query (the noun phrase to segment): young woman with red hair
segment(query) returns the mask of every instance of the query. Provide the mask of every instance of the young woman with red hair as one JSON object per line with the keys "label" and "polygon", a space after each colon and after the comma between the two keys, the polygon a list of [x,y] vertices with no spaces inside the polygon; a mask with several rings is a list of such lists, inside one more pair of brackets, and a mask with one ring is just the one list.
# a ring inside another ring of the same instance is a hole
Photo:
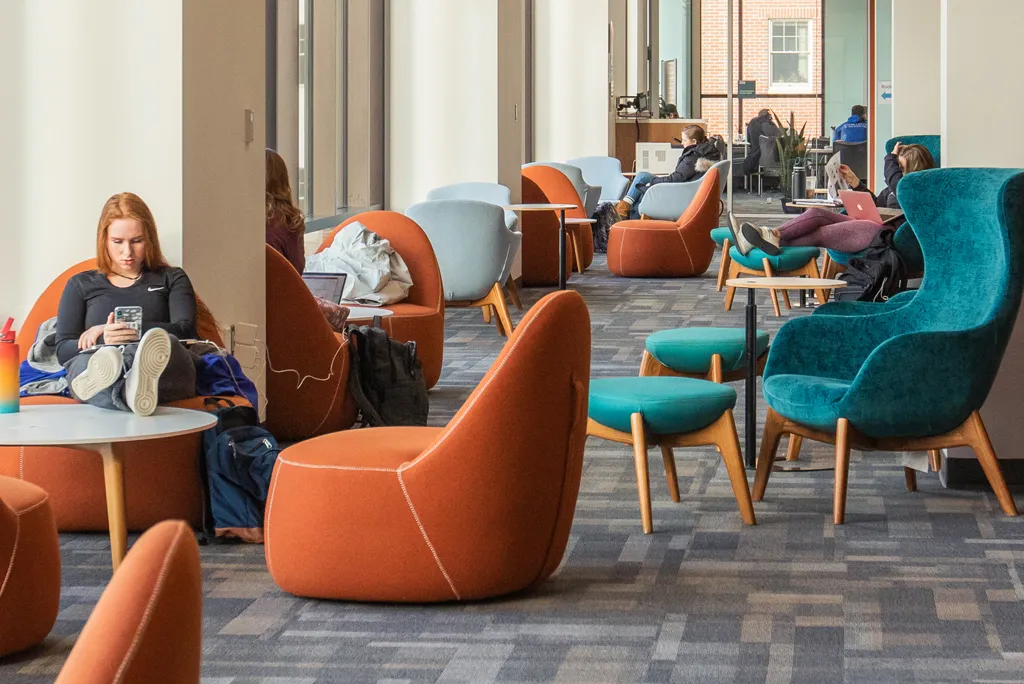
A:
{"label": "young woman with red hair", "polygon": [[[71,394],[77,400],[108,409],[132,411],[139,415],[151,415],[159,402],[175,401],[195,396],[196,369],[190,352],[176,341],[196,338],[197,303],[192,285],[184,270],[169,266],[161,251],[155,221],[149,207],[135,193],[114,194],[104,205],[97,228],[97,268],[71,277],[63,292],[57,315],[56,354],[67,371]],[[126,323],[115,321],[114,309],[123,306],[138,306],[142,309],[141,334]]]}

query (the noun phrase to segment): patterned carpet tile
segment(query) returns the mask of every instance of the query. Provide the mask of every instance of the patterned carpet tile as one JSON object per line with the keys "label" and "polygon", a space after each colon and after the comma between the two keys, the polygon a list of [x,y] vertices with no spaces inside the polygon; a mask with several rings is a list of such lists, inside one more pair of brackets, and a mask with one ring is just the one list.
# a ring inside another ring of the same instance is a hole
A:
{"label": "patterned carpet tile", "polygon": [[[676,450],[682,502],[672,504],[659,458],[650,460],[655,535],[641,534],[635,477],[629,448],[591,438],[587,444],[581,491],[565,560],[553,578],[534,593],[463,605],[401,606],[323,602],[297,598],[280,592],[267,574],[262,547],[226,545],[203,546],[204,597],[204,684],[422,684],[438,682],[559,683],[867,683],[1024,682],[1024,519],[1005,519],[990,492],[947,491],[934,476],[921,475],[918,493],[906,492],[900,458],[893,454],[853,454],[846,525],[833,527],[831,472],[775,474],[764,501],[755,504],[758,526],[742,525],[721,458],[712,448]],[[727,313],[713,284],[717,261],[703,278],[653,281],[612,278],[600,255],[587,275],[571,277],[570,286],[583,294],[593,314],[593,376],[635,375],[647,334],[670,326],[743,326],[742,304]],[[0,662],[0,682],[18,684],[52,681],[110,576],[106,535],[62,534],[63,576],[62,610],[53,633],[40,648]],[[443,426],[460,407],[504,344],[476,309],[448,311],[444,376],[431,395],[431,424]],[[760,326],[774,333],[785,320],[808,312],[795,309],[776,319],[763,299]],[[805,443],[804,456],[827,461],[830,447]],[[528,307],[548,290],[527,288],[522,295]],[[742,401],[735,416],[742,426]]]}

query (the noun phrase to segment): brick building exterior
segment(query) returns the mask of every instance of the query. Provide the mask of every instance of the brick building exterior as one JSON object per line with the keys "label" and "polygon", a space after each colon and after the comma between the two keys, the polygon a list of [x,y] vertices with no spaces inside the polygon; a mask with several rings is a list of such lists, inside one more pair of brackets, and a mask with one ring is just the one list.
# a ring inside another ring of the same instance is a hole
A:
{"label": "brick building exterior", "polygon": [[[822,135],[822,45],[823,31],[822,0],[734,0],[734,82],[741,80],[756,80],[756,94],[769,96],[736,101],[734,108],[734,137],[761,108],[769,108],[785,120],[792,111],[798,128],[806,121],[808,137]],[[726,96],[727,0],[703,0],[701,4],[702,69],[701,98],[701,117],[708,121],[709,132],[724,135],[727,125]],[[741,28],[738,19],[741,7],[743,19]],[[775,68],[770,67],[774,58]]]}

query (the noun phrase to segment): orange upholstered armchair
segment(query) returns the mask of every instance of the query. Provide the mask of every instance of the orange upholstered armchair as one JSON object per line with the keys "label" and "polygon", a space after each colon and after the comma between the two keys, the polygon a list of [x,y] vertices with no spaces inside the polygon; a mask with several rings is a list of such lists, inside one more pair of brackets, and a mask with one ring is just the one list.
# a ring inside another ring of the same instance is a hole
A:
{"label": "orange upholstered armchair", "polygon": [[410,272],[413,285],[404,301],[384,307],[394,311],[394,316],[383,319],[382,326],[392,338],[405,342],[416,341],[418,357],[422,363],[424,378],[428,388],[433,387],[440,377],[443,361],[444,325],[444,298],[440,270],[432,247],[425,233],[414,221],[399,213],[390,211],[369,211],[352,217],[331,231],[320,246],[318,252],[331,245],[337,232],[351,223],[358,222],[388,241],[405,262]]}
{"label": "orange upholstered armchair", "polygon": [[565,291],[548,294],[527,313],[484,378],[446,428],[387,427],[345,431],[302,442],[283,451],[275,467],[266,514],[266,557],[271,576],[283,590],[300,596],[367,601],[424,602],[479,599],[521,590],[542,583],[557,567],[565,550],[579,488],[586,427],[590,364],[590,326],[588,310],[578,292]]}
{"label": "orange upholstered armchair", "polygon": [[192,530],[182,521],[165,521],[154,526],[135,543],[102,595],[68,657],[57,680],[57,684],[94,684],[160,682],[179,684],[198,684],[200,680],[202,626],[202,582],[198,549]]}
{"label": "orange upholstered armchair", "polygon": [[6,477],[0,477],[0,657],[31,647],[41,642],[53,627],[59,610],[61,567],[57,531],[46,492],[32,484]]}
{"label": "orange upholstered armchair", "polygon": [[[201,444],[201,433],[146,441],[115,444],[114,449],[126,455],[124,469],[126,495],[127,525],[130,530],[142,530],[161,520],[178,517],[198,526],[202,517],[202,490],[199,475],[198,457]],[[38,485],[48,492],[56,524],[61,531],[100,531],[109,529],[101,458],[98,453],[58,447],[0,447],[0,475],[18,478]],[[37,301],[18,333],[17,340],[23,361],[34,341],[40,324],[56,315],[60,297],[67,282],[73,275],[97,267],[94,259],[72,266],[53,281]],[[198,321],[200,337],[223,345],[213,318],[201,315]],[[21,405],[75,403],[73,399],[55,396],[23,397]],[[204,396],[167,404],[171,406],[203,410]],[[236,404],[248,404],[243,397],[231,397]]]}
{"label": "orange upholstered armchair", "polygon": [[[558,245],[559,213],[554,211],[522,212],[521,222],[522,242],[522,275],[524,284],[528,286],[558,285]],[[566,211],[566,218],[587,218],[583,202],[569,178],[556,168],[539,165],[522,167],[522,203],[542,203],[575,204],[577,209]],[[589,224],[567,226],[566,274],[568,278],[575,266],[576,254],[585,270],[592,263],[594,254],[593,231]]]}
{"label": "orange upholstered armchair", "polygon": [[718,170],[713,168],[706,173],[697,194],[677,221],[651,220],[632,220],[616,222],[610,229],[608,245],[608,268],[615,275],[630,277],[685,277],[703,274],[710,265],[716,246],[709,232],[717,226],[720,209]]}
{"label": "orange upholstered armchair", "polygon": [[333,331],[298,272],[280,253],[266,245],[266,288],[268,365],[266,379],[266,427],[280,440],[294,441],[349,428],[355,422],[357,409],[347,388],[350,368],[349,343],[347,336]]}

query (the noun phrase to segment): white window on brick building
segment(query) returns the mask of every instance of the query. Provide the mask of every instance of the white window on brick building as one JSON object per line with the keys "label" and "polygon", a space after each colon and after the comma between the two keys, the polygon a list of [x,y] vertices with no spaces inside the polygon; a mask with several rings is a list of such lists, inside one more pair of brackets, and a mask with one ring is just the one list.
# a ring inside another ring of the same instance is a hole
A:
{"label": "white window on brick building", "polygon": [[811,92],[812,40],[811,20],[770,20],[769,25],[770,37],[769,50],[770,90],[778,92]]}

